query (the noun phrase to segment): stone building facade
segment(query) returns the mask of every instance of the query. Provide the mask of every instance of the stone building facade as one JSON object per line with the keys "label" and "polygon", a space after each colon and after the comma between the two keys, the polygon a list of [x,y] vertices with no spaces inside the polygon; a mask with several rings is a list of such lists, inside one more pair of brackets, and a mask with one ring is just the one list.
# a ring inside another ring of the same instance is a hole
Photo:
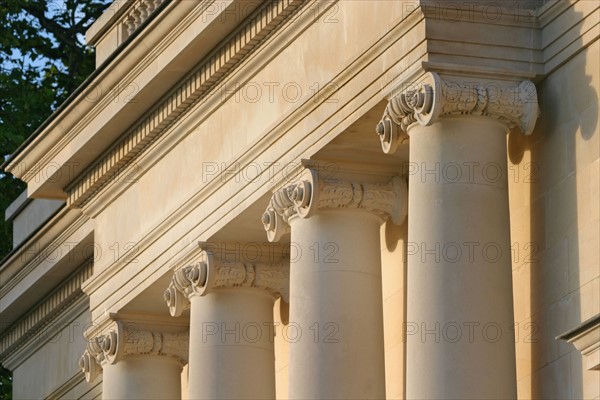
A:
{"label": "stone building facade", "polygon": [[13,373],[14,399],[239,398],[600,399],[600,262],[599,170],[600,8],[598,1],[381,1],[343,0],[195,1],[116,0],[89,30],[85,39],[96,48],[97,70],[2,167],[27,183],[27,191],[5,211],[14,228],[14,250],[0,263],[0,362]]}

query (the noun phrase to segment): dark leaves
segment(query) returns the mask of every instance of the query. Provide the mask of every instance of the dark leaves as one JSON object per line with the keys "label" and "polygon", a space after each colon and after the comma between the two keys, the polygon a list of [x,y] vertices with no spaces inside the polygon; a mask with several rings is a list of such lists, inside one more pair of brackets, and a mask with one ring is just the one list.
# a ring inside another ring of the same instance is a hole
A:
{"label": "dark leaves", "polygon": [[[0,0],[0,157],[5,158],[16,150],[19,145],[73,92],[94,69],[94,53],[82,42],[86,31],[108,5],[111,0]],[[24,184],[11,176],[0,172],[0,205],[3,210],[24,190]],[[10,226],[0,217],[0,259],[12,249]]]}

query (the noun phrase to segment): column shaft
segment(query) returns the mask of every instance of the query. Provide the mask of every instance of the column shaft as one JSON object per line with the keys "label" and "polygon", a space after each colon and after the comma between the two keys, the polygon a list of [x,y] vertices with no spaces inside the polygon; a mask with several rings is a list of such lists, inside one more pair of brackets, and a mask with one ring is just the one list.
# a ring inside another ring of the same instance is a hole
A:
{"label": "column shaft", "polygon": [[292,232],[290,283],[290,324],[287,329],[289,346],[289,397],[293,399],[318,399],[385,398],[385,380],[381,283],[380,236],[379,232],[381,220],[371,213],[360,210],[321,210],[309,218],[296,218],[290,221]]}
{"label": "column shaft", "polygon": [[273,323],[273,311],[274,297],[266,291],[237,287],[229,289],[220,289],[202,296],[191,296],[189,375],[189,399],[275,399],[275,381]]}
{"label": "column shaft", "polygon": [[471,117],[442,119],[429,126],[416,125],[410,128],[410,161],[416,172],[409,177],[409,197],[407,333],[407,378],[406,398],[411,399],[499,399],[516,398],[515,348],[514,341],[510,235],[506,149],[506,127],[492,118]]}
{"label": "column shaft", "polygon": [[119,400],[128,399],[181,399],[181,363],[172,357],[144,355],[142,356],[130,356],[114,364],[103,366],[102,398]]}

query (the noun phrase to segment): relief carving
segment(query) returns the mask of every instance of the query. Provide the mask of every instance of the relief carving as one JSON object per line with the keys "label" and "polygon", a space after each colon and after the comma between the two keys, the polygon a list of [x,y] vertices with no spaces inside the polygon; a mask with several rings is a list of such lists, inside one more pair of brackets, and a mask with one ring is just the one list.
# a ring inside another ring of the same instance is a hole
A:
{"label": "relief carving", "polygon": [[190,296],[203,296],[214,290],[238,287],[252,288],[264,290],[276,297],[281,296],[285,302],[289,301],[289,265],[282,263],[267,264],[259,263],[228,262],[216,259],[212,253],[203,250],[202,256],[203,260],[193,265],[187,266],[176,271],[169,286],[165,292],[164,296],[172,316],[179,316],[190,306],[189,301]]}
{"label": "relief carving", "polygon": [[188,332],[175,333],[165,332],[154,332],[137,329],[136,324],[126,324],[120,321],[115,321],[108,333],[102,334],[89,338],[88,344],[79,362],[80,367],[84,373],[87,381],[92,382],[100,373],[103,366],[109,364],[114,364],[128,356],[139,355],[155,355],[176,358],[182,365],[187,362],[189,337]]}
{"label": "relief carving", "polygon": [[506,83],[469,81],[453,82],[442,79],[438,74],[429,71],[421,83],[412,85],[390,100],[382,118],[376,128],[384,152],[388,154],[394,153],[400,145],[408,141],[408,128],[414,124],[427,126],[442,118],[471,115],[489,117],[497,120],[510,129],[517,128],[526,135],[532,134],[539,112],[535,85],[530,81],[523,81],[517,85]]}
{"label": "relief carving", "polygon": [[307,218],[318,210],[329,209],[360,209],[368,211],[385,220],[389,218],[396,224],[402,224],[407,214],[407,182],[399,176],[395,177],[387,184],[362,183],[335,179],[321,179],[315,170],[308,168],[302,173],[303,178],[276,191],[262,217],[263,226],[271,243],[277,241],[284,235],[290,232],[289,221],[294,218]]}

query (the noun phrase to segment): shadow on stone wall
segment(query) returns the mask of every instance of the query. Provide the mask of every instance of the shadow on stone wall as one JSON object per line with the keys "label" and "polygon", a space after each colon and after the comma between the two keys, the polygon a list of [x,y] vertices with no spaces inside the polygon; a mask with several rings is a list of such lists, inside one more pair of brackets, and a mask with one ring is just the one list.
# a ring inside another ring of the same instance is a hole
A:
{"label": "shadow on stone wall", "polygon": [[[529,264],[530,289],[531,342],[529,346],[531,361],[530,389],[519,393],[523,397],[528,391],[531,398],[583,398],[584,385],[583,372],[578,352],[570,344],[555,340],[556,336],[572,328],[590,316],[585,314],[582,298],[591,287],[590,282],[580,276],[583,267],[580,251],[585,241],[595,240],[591,237],[580,237],[591,217],[588,209],[580,209],[590,202],[589,207],[594,207],[596,200],[588,193],[589,200],[583,198],[593,177],[590,173],[593,155],[598,153],[598,93],[592,85],[592,77],[586,74],[586,64],[599,62],[590,59],[589,47],[580,52],[537,84],[541,115],[533,135],[526,137],[518,133],[509,134],[509,160],[523,168],[524,163],[530,162],[529,202],[531,257]],[[581,14],[570,8],[567,12],[569,20],[579,20]],[[579,40],[570,46],[582,47],[583,43]]]}

